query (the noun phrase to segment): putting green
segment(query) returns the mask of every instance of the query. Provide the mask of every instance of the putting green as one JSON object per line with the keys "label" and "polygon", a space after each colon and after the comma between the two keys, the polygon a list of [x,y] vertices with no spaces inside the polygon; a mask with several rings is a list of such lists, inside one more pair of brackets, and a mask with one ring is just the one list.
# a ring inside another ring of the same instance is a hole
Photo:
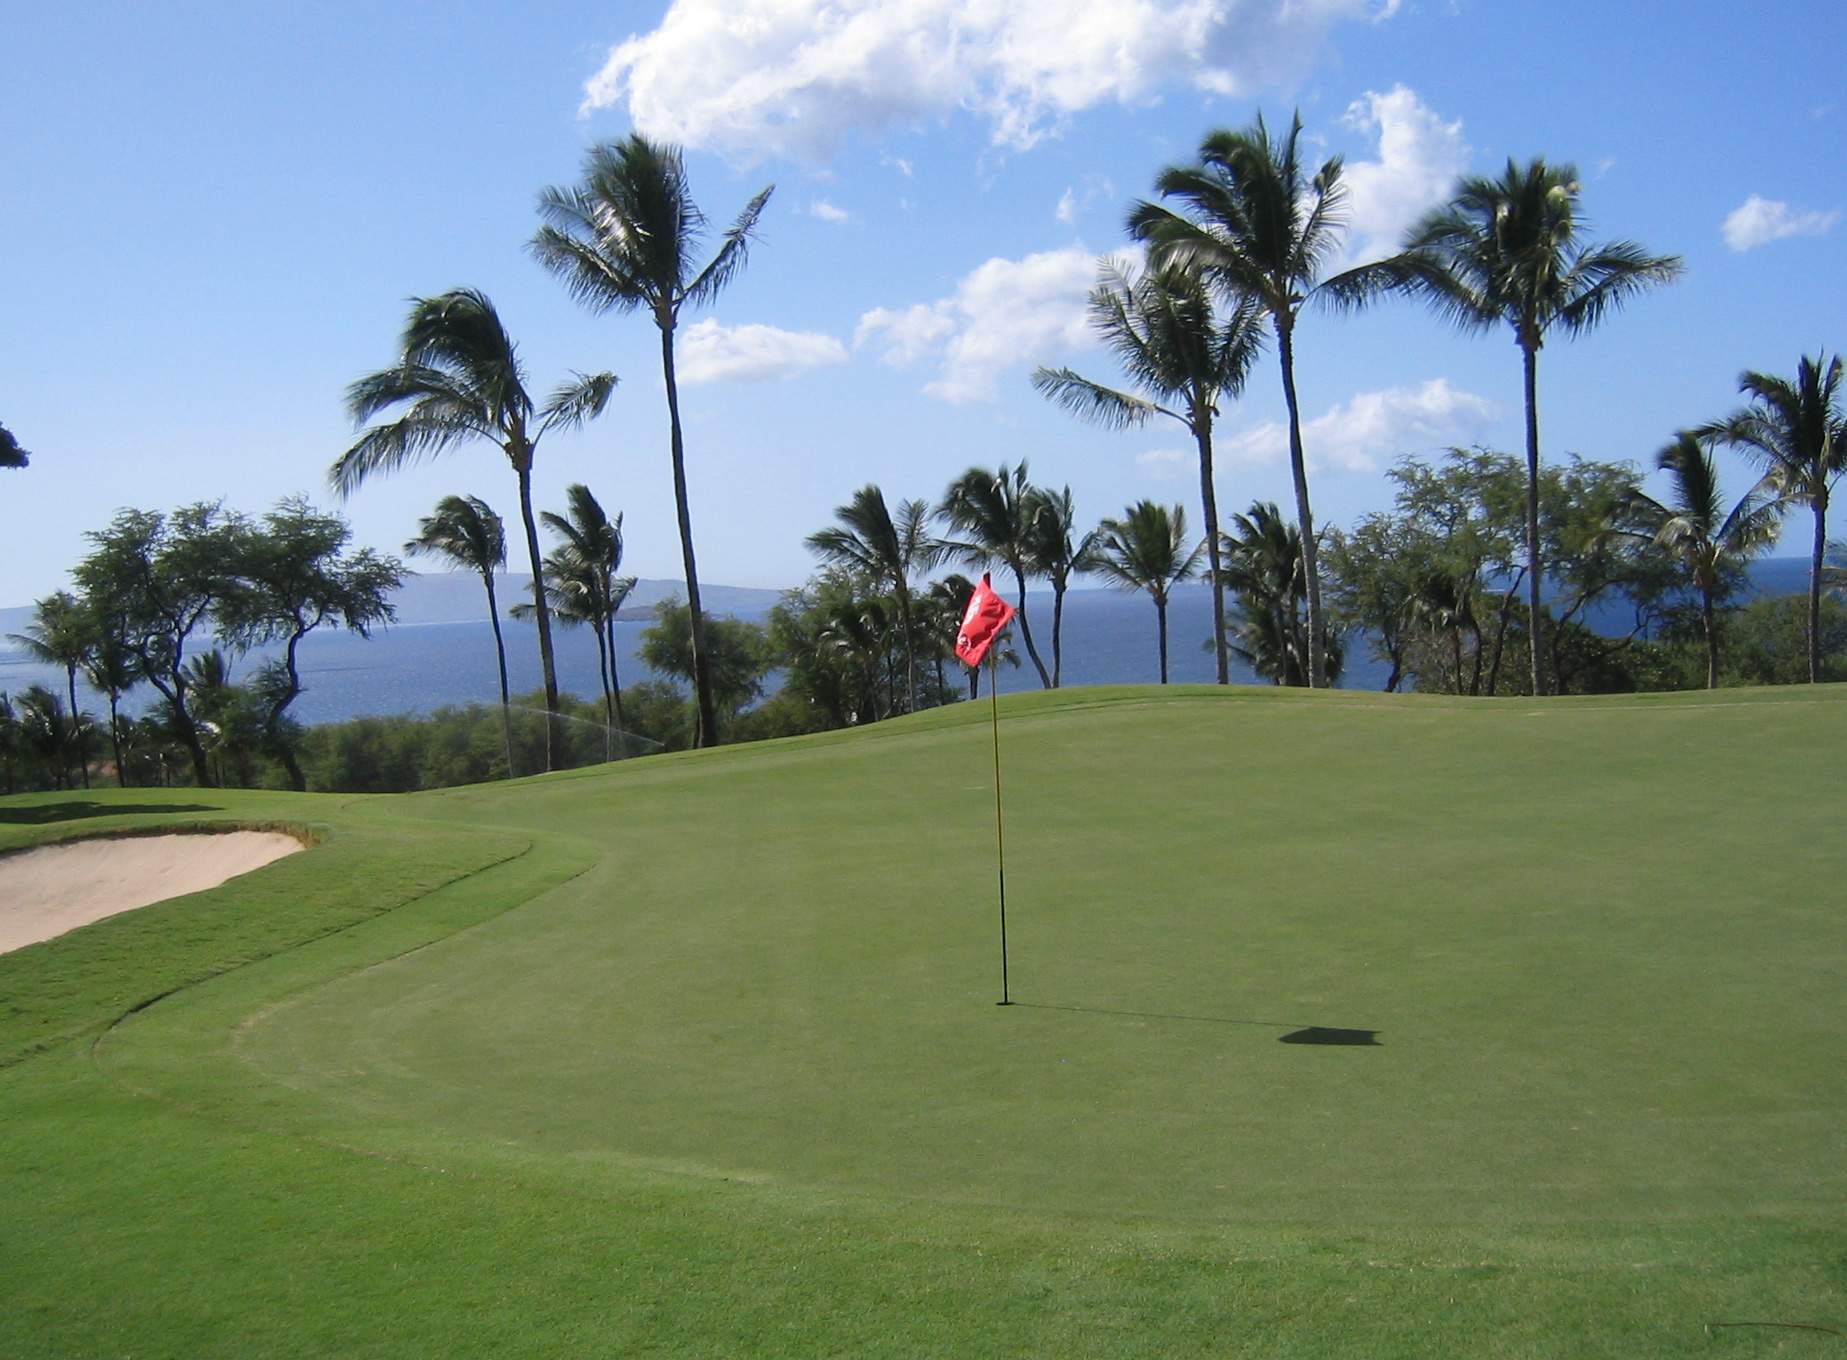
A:
{"label": "putting green", "polygon": [[[1847,925],[1839,754],[1847,745],[1847,702],[1834,690],[1523,703],[1182,690],[1066,693],[1015,700],[1005,724],[1013,1007],[999,1008],[986,711],[951,710],[869,731],[398,801],[405,814],[576,846],[582,872],[473,927],[245,1009],[223,1040],[256,1078],[311,1097],[333,1121],[570,1164],[615,1163],[833,1192],[1166,1219],[1372,1224],[1615,1223],[1776,1215],[1836,1222],[1847,1203]],[[115,1030],[102,1054],[121,1079],[158,1086],[164,1004]],[[1277,1042],[1309,1025],[1378,1031],[1370,1047]]]}

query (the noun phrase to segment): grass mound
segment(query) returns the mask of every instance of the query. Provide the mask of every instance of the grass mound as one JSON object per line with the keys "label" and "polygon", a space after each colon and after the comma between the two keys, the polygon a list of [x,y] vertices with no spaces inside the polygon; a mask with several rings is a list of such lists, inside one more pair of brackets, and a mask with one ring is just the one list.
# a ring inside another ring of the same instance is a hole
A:
{"label": "grass mound", "polygon": [[[1014,1008],[998,1008],[985,711],[952,708],[867,730],[412,797],[346,800],[200,794],[213,808],[147,816],[316,820],[328,845],[127,926],[127,916],[15,954],[0,1033],[16,1053],[82,1032],[0,1076],[1,1232],[0,1320],[0,1354],[171,1353],[478,1353],[1272,1355],[1756,1353],[1738,1317],[1842,1326],[1847,943],[1838,781],[1847,696],[1832,689],[1521,703],[1173,688],[1025,695],[1004,705]],[[123,1271],[109,1310],[84,1310],[67,1281],[106,1260]],[[158,1242],[124,1229],[178,1192],[196,1197]],[[0,836],[41,836],[51,819],[17,815]],[[1790,1355],[1830,1335],[1780,1332]]]}

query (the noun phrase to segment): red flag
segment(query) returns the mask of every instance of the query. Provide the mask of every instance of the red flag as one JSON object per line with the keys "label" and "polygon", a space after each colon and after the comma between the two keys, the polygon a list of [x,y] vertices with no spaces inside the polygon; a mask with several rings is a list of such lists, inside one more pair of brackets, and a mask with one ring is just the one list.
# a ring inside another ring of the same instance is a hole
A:
{"label": "red flag", "polygon": [[959,659],[972,668],[980,665],[997,635],[1008,625],[1016,611],[993,591],[988,574],[984,575],[971,596],[958,633],[955,650]]}

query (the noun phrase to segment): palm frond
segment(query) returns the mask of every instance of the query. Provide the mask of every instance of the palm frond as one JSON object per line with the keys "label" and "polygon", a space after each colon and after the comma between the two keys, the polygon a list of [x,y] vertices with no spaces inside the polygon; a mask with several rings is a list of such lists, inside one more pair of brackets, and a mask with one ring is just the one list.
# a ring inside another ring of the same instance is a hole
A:
{"label": "palm frond", "polygon": [[573,373],[571,381],[562,383],[552,392],[539,412],[539,434],[558,428],[576,428],[602,413],[619,380],[613,373],[604,372],[591,375]]}
{"label": "palm frond", "polygon": [[1034,371],[1031,379],[1034,389],[1068,411],[1082,419],[1109,429],[1123,430],[1141,427],[1156,413],[1169,415],[1184,422],[1186,418],[1155,403],[1102,386],[1066,368],[1053,369],[1042,367]]}
{"label": "palm frond", "polygon": [[682,295],[685,301],[695,306],[706,304],[727,286],[736,273],[745,264],[749,244],[755,237],[757,222],[774,189],[773,185],[762,190],[748,202],[732,225],[724,234],[720,247],[712,259],[684,289]]}

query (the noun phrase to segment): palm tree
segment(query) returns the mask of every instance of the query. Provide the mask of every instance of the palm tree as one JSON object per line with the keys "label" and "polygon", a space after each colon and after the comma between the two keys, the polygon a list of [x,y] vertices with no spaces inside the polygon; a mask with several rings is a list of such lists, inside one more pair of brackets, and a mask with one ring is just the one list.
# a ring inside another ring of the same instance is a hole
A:
{"label": "palm tree", "polygon": [[487,597],[488,611],[496,648],[505,747],[509,778],[514,775],[508,670],[493,575],[506,564],[506,546],[503,519],[479,497],[451,495],[439,500],[432,515],[420,519],[417,536],[404,544],[405,553],[443,558],[461,569],[475,571],[481,576]]}
{"label": "palm tree", "polygon": [[830,565],[863,574],[879,586],[891,588],[898,602],[905,658],[909,707],[913,712],[919,708],[912,579],[918,573],[927,571],[939,560],[942,549],[926,531],[932,509],[922,500],[901,501],[895,520],[889,510],[880,486],[871,483],[857,491],[849,502],[834,511],[840,524],[809,535],[805,545]]}
{"label": "palm tree", "polygon": [[491,302],[477,290],[458,289],[433,298],[414,299],[402,337],[398,364],[360,379],[348,389],[348,407],[357,425],[395,407],[403,410],[394,421],[370,426],[330,470],[330,481],[342,496],[350,495],[370,473],[386,473],[472,440],[488,440],[502,449],[515,471],[531,571],[548,716],[547,769],[557,769],[564,753],[549,613],[543,601],[541,557],[531,499],[531,473],[538,443],[551,430],[578,426],[602,412],[618,379],[611,373],[577,374],[554,390],[544,405],[535,410],[515,348]]}
{"label": "palm tree", "polygon": [[98,630],[93,646],[83,664],[86,679],[93,689],[106,695],[109,701],[111,746],[119,787],[127,787],[119,709],[120,697],[139,681],[132,656],[120,639],[106,630]]}
{"label": "palm tree", "polygon": [[[1106,261],[1090,298],[1091,324],[1117,356],[1141,396],[1110,389],[1066,369],[1039,368],[1033,375],[1034,388],[1082,418],[1115,429],[1139,428],[1157,414],[1176,420],[1193,436],[1198,452],[1202,506],[1213,595],[1215,648],[1218,684],[1230,683],[1213,461],[1213,430],[1220,397],[1238,397],[1261,347],[1263,308],[1250,296],[1240,296],[1222,321],[1215,313],[1209,289],[1199,270],[1172,265],[1131,276]],[[1058,674],[1058,628],[1054,627],[1054,681]]]}
{"label": "palm tree", "polygon": [[1387,286],[1413,292],[1462,328],[1483,331],[1508,324],[1523,359],[1527,472],[1526,540],[1533,694],[1545,694],[1545,656],[1540,621],[1542,581],[1539,517],[1539,447],[1536,356],[1554,329],[1573,336],[1590,330],[1639,292],[1677,279],[1683,268],[1678,256],[1651,256],[1637,243],[1620,240],[1593,244],[1581,240],[1580,185],[1576,168],[1535,159],[1523,166],[1510,159],[1500,178],[1464,176],[1449,204],[1433,211],[1410,231],[1402,254],[1344,275],[1335,300],[1353,306]]}
{"label": "palm tree", "polygon": [[548,572],[562,586],[576,593],[578,618],[592,626],[598,640],[599,663],[604,685],[606,720],[620,732],[627,724],[622,709],[614,630],[616,615],[636,584],[636,577],[616,578],[623,558],[622,514],[611,520],[587,486],[577,482],[566,487],[568,513],[564,517],[548,511],[540,515],[547,528],[562,540],[560,548],[547,556]]}
{"label": "palm tree", "polygon": [[936,514],[964,538],[943,542],[945,552],[963,562],[986,568],[1004,564],[1013,573],[1018,589],[1017,617],[1027,650],[1045,688],[1052,688],[1052,680],[1035,647],[1026,610],[1026,580],[1031,569],[1030,554],[1034,519],[1042,506],[1041,493],[1027,481],[1027,463],[1023,459],[1014,469],[1002,464],[997,473],[973,467],[951,483]]}
{"label": "palm tree", "polygon": [[87,726],[82,723],[75,688],[76,674],[88,664],[96,648],[98,631],[90,612],[79,599],[66,591],[59,591],[35,603],[35,617],[24,633],[7,635],[36,660],[44,664],[62,666],[66,671],[72,734],[85,790],[90,787],[86,744]]}
{"label": "palm tree", "polygon": [[1071,490],[1068,486],[1056,493],[1042,489],[1036,492],[1037,506],[1029,521],[1030,526],[1026,547],[1029,573],[1047,579],[1052,586],[1054,598],[1052,636],[1052,688],[1060,688],[1062,677],[1062,616],[1064,601],[1072,574],[1084,571],[1096,541],[1094,530],[1077,539],[1075,509]]}
{"label": "palm tree", "polygon": [[[1309,633],[1319,639],[1323,631],[1315,530],[1307,482],[1294,371],[1294,334],[1301,307],[1331,285],[1336,297],[1344,286],[1341,279],[1321,283],[1320,274],[1339,246],[1344,219],[1341,157],[1329,158],[1310,176],[1300,156],[1301,121],[1298,114],[1284,140],[1273,140],[1261,116],[1250,129],[1212,131],[1201,144],[1198,165],[1169,167],[1156,180],[1157,193],[1182,204],[1183,213],[1144,200],[1131,211],[1128,227],[1134,238],[1151,243],[1157,268],[1174,262],[1197,268],[1240,306],[1247,298],[1270,319],[1276,337],[1289,427],[1290,457],[1305,569]],[[1321,645],[1310,648],[1312,686],[1327,684]]]}
{"label": "palm tree", "polygon": [[1751,371],[1742,374],[1739,388],[1753,398],[1749,406],[1697,432],[1742,450],[1765,468],[1764,484],[1785,505],[1808,505],[1814,520],[1808,626],[1809,682],[1820,682],[1820,600],[1826,544],[1826,520],[1832,486],[1847,467],[1847,416],[1842,407],[1843,360],[1837,355],[1830,360],[1824,352],[1816,358],[1802,357],[1795,381]]}
{"label": "palm tree", "polygon": [[1123,519],[1104,519],[1100,524],[1086,565],[1125,590],[1147,590],[1157,611],[1160,683],[1168,684],[1168,650],[1167,607],[1171,585],[1194,576],[1204,545],[1188,548],[1184,507],[1176,504],[1171,510],[1147,499],[1127,508]]}
{"label": "palm tree", "polygon": [[1652,529],[1651,541],[1677,556],[1690,582],[1700,594],[1702,623],[1707,646],[1707,688],[1718,688],[1720,648],[1715,609],[1716,601],[1747,560],[1776,541],[1780,506],[1753,487],[1728,510],[1724,507],[1715,460],[1696,434],[1684,432],[1657,454],[1656,467],[1671,474],[1671,502],[1663,503],[1638,491],[1634,499],[1641,521]]}
{"label": "palm tree", "polygon": [[677,514],[692,627],[693,686],[699,717],[695,745],[717,744],[716,710],[704,636],[704,621],[693,544],[675,366],[674,335],[683,306],[710,303],[745,263],[747,247],[773,186],[754,196],[723,235],[716,253],[700,268],[693,261],[707,220],[690,196],[681,151],[634,133],[625,139],[595,145],[586,153],[582,182],[573,188],[549,188],[540,195],[539,213],[546,220],[529,245],[539,262],[562,279],[573,296],[596,312],[646,310],[659,328]]}

